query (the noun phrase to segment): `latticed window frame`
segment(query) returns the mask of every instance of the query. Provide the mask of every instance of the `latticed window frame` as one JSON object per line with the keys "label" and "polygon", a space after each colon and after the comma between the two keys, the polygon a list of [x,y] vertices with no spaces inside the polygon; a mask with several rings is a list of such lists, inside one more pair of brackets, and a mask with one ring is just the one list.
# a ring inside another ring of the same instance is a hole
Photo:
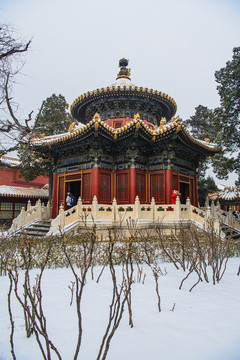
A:
{"label": "latticed window frame", "polygon": [[3,211],[8,211],[6,210],[10,211],[8,210],[12,211],[13,209],[13,203],[11,202],[0,202],[0,210]]}

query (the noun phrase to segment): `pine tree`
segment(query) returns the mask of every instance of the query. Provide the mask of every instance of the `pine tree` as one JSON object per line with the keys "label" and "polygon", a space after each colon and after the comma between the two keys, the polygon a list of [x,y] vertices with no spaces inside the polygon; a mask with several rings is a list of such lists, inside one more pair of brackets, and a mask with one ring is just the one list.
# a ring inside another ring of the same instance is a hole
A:
{"label": "pine tree", "polygon": [[38,133],[45,134],[45,136],[58,134],[62,133],[67,132],[68,129],[73,120],[72,116],[68,113],[67,114],[68,105],[65,99],[65,97],[60,94],[58,96],[54,94],[45,100],[41,113],[36,123],[35,127]]}
{"label": "pine tree", "polygon": [[203,140],[208,137],[211,141],[215,141],[216,134],[213,127],[213,112],[205,106],[201,105],[199,105],[199,106],[195,108],[195,114],[185,121],[186,126],[188,126],[191,133],[194,137]]}
{"label": "pine tree", "polygon": [[[68,105],[63,95],[53,95],[45,100],[42,105],[41,110],[36,119],[34,128],[36,136],[47,136],[67,132],[70,125],[73,121],[72,116],[67,111]],[[53,170],[52,159],[40,156],[39,154],[36,154],[32,148],[30,139],[24,144],[19,145],[19,149],[18,154],[21,161],[20,175],[27,181],[34,180],[37,176],[42,175],[49,177],[49,198],[51,199],[52,192]]]}
{"label": "pine tree", "polygon": [[[233,49],[233,56],[232,60],[227,62],[225,67],[215,72],[215,77],[218,84],[217,88],[220,98],[220,107],[214,110],[214,120],[221,136],[219,140],[222,146],[224,151],[232,155],[230,162],[221,163],[222,166],[225,165],[225,171],[235,170],[239,177],[238,184],[240,179],[240,47],[238,47]],[[230,165],[228,170],[229,163]]]}

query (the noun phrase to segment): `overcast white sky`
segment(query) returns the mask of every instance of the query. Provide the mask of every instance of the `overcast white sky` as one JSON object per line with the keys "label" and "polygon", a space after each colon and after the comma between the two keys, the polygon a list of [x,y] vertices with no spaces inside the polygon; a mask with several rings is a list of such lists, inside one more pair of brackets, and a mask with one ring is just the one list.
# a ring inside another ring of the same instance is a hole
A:
{"label": "overcast white sky", "polygon": [[118,62],[121,57],[126,57],[129,61],[132,82],[136,85],[151,88],[162,91],[174,98],[178,106],[177,114],[185,120],[194,114],[196,106],[200,104],[213,108],[219,105],[219,98],[216,88],[214,72],[224,66],[228,60],[231,60],[233,47],[240,46],[240,0],[91,0],[1,0],[0,7],[1,21],[15,25],[25,40],[32,38],[31,50],[27,54],[22,76],[18,79],[19,83],[15,90],[15,100],[20,104],[23,115],[39,108],[43,100],[54,93],[64,95],[70,105],[82,93],[112,84],[115,80],[118,69]]}

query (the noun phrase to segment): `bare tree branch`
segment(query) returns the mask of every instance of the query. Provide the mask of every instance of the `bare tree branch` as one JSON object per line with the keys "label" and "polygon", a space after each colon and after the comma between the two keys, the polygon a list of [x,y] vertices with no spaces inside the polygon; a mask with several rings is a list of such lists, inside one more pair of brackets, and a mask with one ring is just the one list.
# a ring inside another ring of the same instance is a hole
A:
{"label": "bare tree branch", "polygon": [[[4,53],[0,54],[0,60],[2,60],[2,59],[10,56],[17,53],[22,53],[27,51],[31,43],[31,39],[23,48],[21,48],[22,44],[19,44],[18,47],[14,47],[8,51]],[[1,27],[0,30],[2,29]]]}

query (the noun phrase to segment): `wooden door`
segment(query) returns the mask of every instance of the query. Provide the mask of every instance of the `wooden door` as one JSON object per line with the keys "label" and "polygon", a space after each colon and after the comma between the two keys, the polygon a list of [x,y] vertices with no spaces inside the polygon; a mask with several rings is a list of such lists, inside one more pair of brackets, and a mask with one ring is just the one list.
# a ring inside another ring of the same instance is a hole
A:
{"label": "wooden door", "polygon": [[164,203],[164,175],[162,174],[151,174],[150,177],[150,196],[152,200],[152,196],[155,200],[155,202],[160,203],[160,202]]}

